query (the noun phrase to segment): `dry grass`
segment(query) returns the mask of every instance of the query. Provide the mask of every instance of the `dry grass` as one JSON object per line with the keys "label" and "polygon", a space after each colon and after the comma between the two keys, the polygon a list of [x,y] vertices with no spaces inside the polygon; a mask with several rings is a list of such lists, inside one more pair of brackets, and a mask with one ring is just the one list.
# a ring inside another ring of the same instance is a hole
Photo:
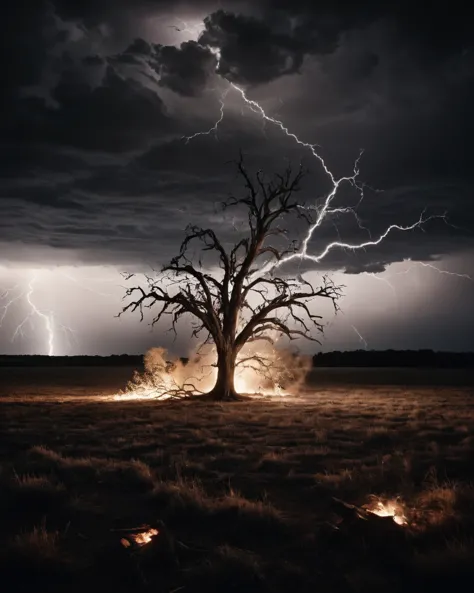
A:
{"label": "dry grass", "polygon": [[38,564],[59,559],[61,554],[59,544],[59,533],[56,531],[50,532],[43,526],[36,526],[31,530],[16,535],[10,545],[12,551],[19,556],[27,560]]}
{"label": "dry grass", "polygon": [[[111,393],[123,384],[118,376],[114,390],[94,368],[89,378],[69,379],[62,368],[55,388],[54,370],[42,371],[42,379],[33,385],[26,372],[23,385],[16,376],[14,388],[6,381],[0,382],[0,413],[2,428],[0,451],[0,571],[11,584],[9,591],[148,591],[218,592],[223,591],[279,591],[405,592],[443,589],[473,578],[474,504],[474,390],[469,387],[428,387],[336,385],[308,393],[306,397],[216,405],[201,403],[114,402],[93,397],[101,389]],[[383,499],[401,497],[410,521],[410,528],[397,527],[391,537],[359,519],[353,524],[344,519],[339,530],[330,527],[339,519],[333,496],[362,506],[373,494]],[[141,550],[128,550],[119,545],[123,528],[154,524],[160,534]]]}

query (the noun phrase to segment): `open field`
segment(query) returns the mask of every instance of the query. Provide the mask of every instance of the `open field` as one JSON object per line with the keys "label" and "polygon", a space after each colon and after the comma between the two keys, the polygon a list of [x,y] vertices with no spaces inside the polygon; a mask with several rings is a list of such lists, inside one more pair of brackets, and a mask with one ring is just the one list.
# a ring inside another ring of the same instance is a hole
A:
{"label": "open field", "polygon": [[[109,398],[130,379],[130,368],[0,369],[0,574],[8,592],[144,591],[169,592],[358,592],[439,591],[472,583],[474,575],[474,382],[468,372],[450,371],[318,369],[312,376],[312,387],[302,396],[224,404],[128,401],[119,403]],[[408,525],[398,526],[391,518],[361,517],[336,501],[334,497],[360,506],[370,501],[371,494],[384,501],[398,497]],[[160,532],[144,547],[120,544],[133,527],[152,526]]]}

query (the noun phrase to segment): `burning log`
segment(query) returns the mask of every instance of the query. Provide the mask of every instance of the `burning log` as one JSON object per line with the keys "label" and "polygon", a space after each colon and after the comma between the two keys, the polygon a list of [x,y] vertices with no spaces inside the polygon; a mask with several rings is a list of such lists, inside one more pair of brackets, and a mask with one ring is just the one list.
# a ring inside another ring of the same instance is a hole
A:
{"label": "burning log", "polygon": [[120,542],[124,548],[139,548],[151,542],[160,532],[157,528],[153,528],[147,525],[134,528],[127,528],[112,530],[110,531],[122,532],[126,532],[125,536],[121,538]]}
{"label": "burning log", "polygon": [[342,518],[370,520],[374,516],[381,518],[390,518],[396,524],[400,526],[408,525],[408,521],[402,504],[398,499],[391,499],[384,501],[376,497],[372,497],[372,501],[362,506],[358,506],[344,501],[333,496],[333,499],[336,504],[336,512]]}
{"label": "burning log", "polygon": [[379,517],[391,517],[396,524],[401,526],[409,524],[406,518],[403,507],[398,500],[392,500],[384,501],[376,499],[366,505],[363,506],[368,512],[374,514]]}
{"label": "burning log", "polygon": [[152,528],[147,530],[129,534],[127,537],[120,540],[122,544],[125,548],[132,546],[132,541],[135,546],[140,547],[145,545],[151,542],[153,537],[159,535],[159,530]]}
{"label": "burning log", "polygon": [[401,527],[407,524],[404,514],[400,511],[401,507],[395,506],[395,500],[392,506],[375,499],[366,505],[360,506],[349,503],[337,498],[333,498],[333,510],[336,517],[334,535],[338,540],[338,545],[346,546],[349,554],[362,547],[375,557],[380,559],[385,565],[390,564],[395,572],[405,565],[410,556],[411,550],[407,531]]}

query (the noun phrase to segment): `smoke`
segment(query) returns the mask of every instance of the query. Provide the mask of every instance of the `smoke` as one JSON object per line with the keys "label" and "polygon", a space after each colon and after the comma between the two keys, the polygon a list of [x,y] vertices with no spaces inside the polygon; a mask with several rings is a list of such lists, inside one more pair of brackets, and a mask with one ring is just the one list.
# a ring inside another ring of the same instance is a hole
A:
{"label": "smoke", "polygon": [[297,393],[304,383],[308,372],[311,368],[311,357],[302,355],[282,348],[276,348],[274,344],[269,342],[258,342],[254,343],[247,343],[242,349],[237,358],[235,377],[235,386],[238,393],[269,395],[284,395],[292,393]]}
{"label": "smoke", "polygon": [[[216,350],[211,344],[199,347],[188,359],[173,357],[162,347],[151,348],[144,356],[144,372],[136,372],[124,391],[117,395],[115,399],[134,399],[147,398],[166,399],[179,398],[209,392],[213,387],[217,379]],[[303,356],[285,349],[276,348],[274,344],[269,342],[246,344],[237,357],[234,381],[237,393],[252,395],[277,396],[297,393],[302,386],[311,367],[311,357]]]}

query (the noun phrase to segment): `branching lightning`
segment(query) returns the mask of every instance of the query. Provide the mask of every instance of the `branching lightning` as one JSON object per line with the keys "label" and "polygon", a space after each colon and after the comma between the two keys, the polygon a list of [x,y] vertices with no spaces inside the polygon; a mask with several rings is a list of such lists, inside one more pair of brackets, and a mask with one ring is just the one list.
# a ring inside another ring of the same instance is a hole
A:
{"label": "branching lightning", "polygon": [[[283,131],[285,135],[293,139],[300,145],[310,150],[312,154],[320,163],[324,171],[332,183],[332,189],[327,195],[321,207],[316,208],[317,214],[315,222],[311,225],[306,236],[302,242],[300,250],[283,258],[279,262],[266,265],[268,271],[295,259],[309,260],[319,264],[333,249],[340,248],[355,251],[378,245],[394,230],[405,231],[414,230],[430,220],[440,218],[446,221],[446,215],[432,215],[426,217],[423,211],[418,220],[410,225],[391,224],[377,239],[372,239],[369,231],[362,224],[354,208],[347,207],[331,208],[331,204],[342,184],[349,183],[359,191],[360,198],[359,203],[364,199],[364,185],[358,182],[359,170],[359,163],[364,151],[361,151],[354,164],[353,174],[336,179],[323,158],[316,150],[317,144],[311,144],[301,140],[280,121],[267,115],[264,110],[256,101],[248,99],[244,90],[231,82],[232,87],[238,91],[251,110],[258,114],[267,121],[274,124]],[[351,243],[340,241],[334,241],[330,243],[318,254],[310,254],[307,248],[314,233],[322,224],[328,216],[342,213],[350,213],[355,216],[358,226],[368,231],[370,240],[359,243]]]}
{"label": "branching lightning", "polygon": [[466,279],[472,281],[473,279],[471,276],[465,273],[459,273],[441,269],[434,265],[427,262],[417,261],[410,261],[410,266],[405,270],[401,272],[397,272],[397,275],[410,273],[414,266],[419,266],[432,269],[433,270],[440,274],[448,275]]}
{"label": "branching lightning", "polygon": [[378,281],[385,283],[392,291],[396,297],[398,296],[395,288],[388,279],[382,276],[376,274],[372,272],[366,272],[367,275],[373,278]]}
{"label": "branching lightning", "polygon": [[22,294],[15,297],[11,297],[11,294],[15,292],[18,288],[18,284],[13,287],[4,290],[0,298],[0,301],[5,301],[3,300],[8,299],[0,308],[2,312],[0,316],[0,328],[8,313],[11,306],[24,295]]}
{"label": "branching lightning", "polygon": [[[48,284],[57,283],[57,276],[53,280],[46,270],[32,270],[24,280],[0,292],[0,330],[9,318],[12,328],[10,339],[11,343],[21,339],[25,339],[33,335],[44,344],[42,351],[50,357],[64,353],[64,343],[68,351],[72,346],[72,341],[77,342],[75,330],[67,325],[59,322],[52,310],[47,310],[39,305],[38,293],[40,289],[40,284],[48,280]],[[87,278],[79,279],[67,272],[59,268],[54,272],[83,290],[111,299],[116,296],[112,293],[102,292],[90,286],[90,282],[97,282],[97,278]],[[18,310],[27,312],[18,319]],[[100,279],[101,283],[108,280]]]}
{"label": "branching lightning", "polygon": [[48,355],[53,356],[55,352],[55,325],[52,313],[47,313],[38,308],[34,301],[34,295],[37,278],[37,274],[34,274],[29,281],[25,290],[17,292],[15,296],[10,295],[19,289],[18,285],[10,289],[6,290],[2,296],[2,300],[5,298],[9,299],[2,305],[2,314],[0,317],[0,327],[5,319],[12,305],[22,299],[27,303],[29,311],[23,319],[16,327],[11,338],[12,343],[18,336],[25,337],[25,327],[34,325],[34,319],[37,318],[43,326],[45,331]]}
{"label": "branching lightning", "polygon": [[[185,138],[186,143],[198,137],[215,133],[224,116],[225,98],[231,88],[238,92],[245,103],[253,112],[259,115],[266,121],[278,127],[282,132],[304,148],[309,149],[314,158],[318,160],[332,185],[331,191],[326,195],[322,205],[313,207],[317,213],[315,221],[310,227],[302,242],[299,250],[283,258],[279,262],[267,264],[263,271],[268,272],[288,262],[298,259],[320,263],[333,249],[346,249],[352,251],[360,250],[379,245],[391,233],[396,230],[405,232],[420,228],[430,220],[439,219],[446,221],[446,214],[425,216],[425,212],[422,212],[418,220],[409,225],[392,224],[377,238],[373,239],[368,229],[364,227],[354,208],[350,207],[342,207],[332,208],[331,205],[341,185],[347,183],[356,188],[360,194],[359,205],[364,197],[364,185],[358,181],[359,171],[359,164],[363,151],[359,155],[355,161],[352,175],[344,176],[336,179],[328,167],[324,159],[316,150],[317,144],[312,144],[302,140],[285,126],[283,122],[268,115],[258,102],[248,98],[244,90],[234,83],[230,83],[230,87],[221,98],[220,116],[214,125],[207,131],[199,132]],[[358,243],[352,243],[341,241],[333,241],[326,245],[319,253],[313,254],[308,251],[309,244],[315,232],[329,216],[336,214],[349,214],[354,216],[359,227],[369,232],[369,240]]]}
{"label": "branching lightning", "polygon": [[226,89],[222,94],[220,101],[220,117],[212,127],[206,131],[202,132],[196,132],[195,134],[188,136],[184,136],[185,143],[187,144],[196,137],[204,135],[209,135],[213,133],[215,134],[217,140],[217,132],[219,124],[223,121],[224,117],[225,99],[230,89]]}

